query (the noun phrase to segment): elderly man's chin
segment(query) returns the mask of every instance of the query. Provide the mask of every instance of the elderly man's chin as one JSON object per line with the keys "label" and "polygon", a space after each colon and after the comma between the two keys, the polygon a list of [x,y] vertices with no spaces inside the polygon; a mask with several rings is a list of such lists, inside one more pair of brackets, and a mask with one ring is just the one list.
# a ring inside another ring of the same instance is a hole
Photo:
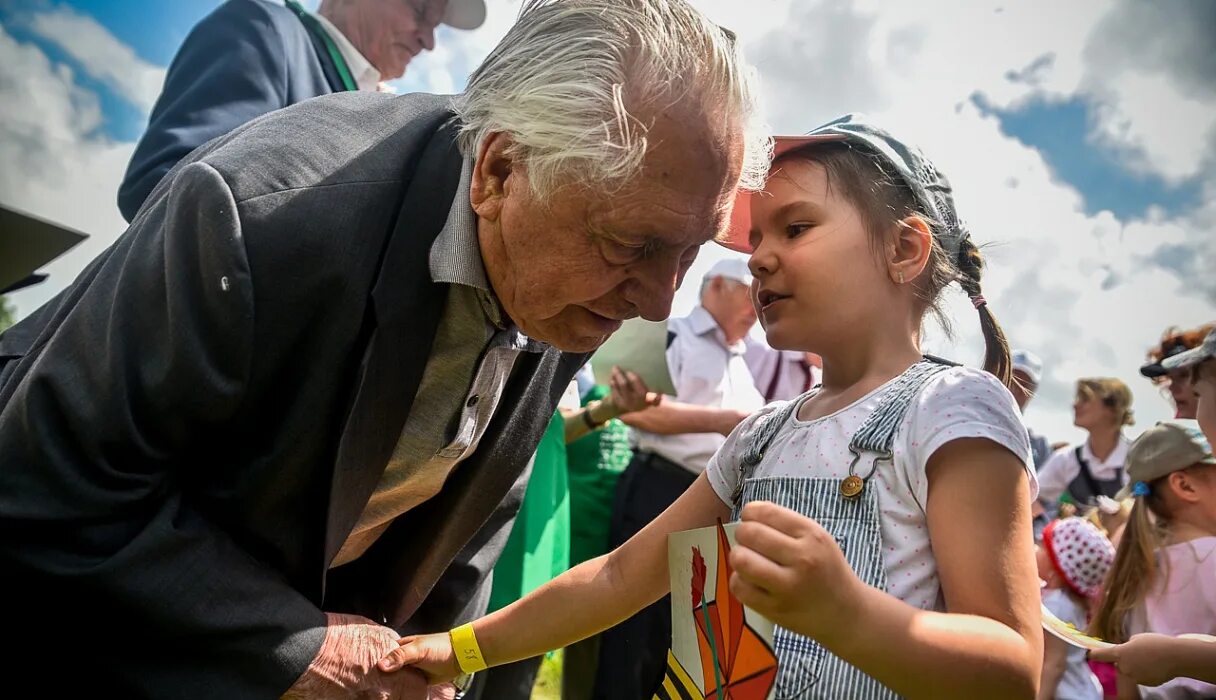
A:
{"label": "elderly man's chin", "polygon": [[586,353],[594,351],[614,332],[619,328],[622,322],[599,315],[579,306],[568,306],[554,316],[521,325],[521,329],[531,338],[542,341],[564,352]]}

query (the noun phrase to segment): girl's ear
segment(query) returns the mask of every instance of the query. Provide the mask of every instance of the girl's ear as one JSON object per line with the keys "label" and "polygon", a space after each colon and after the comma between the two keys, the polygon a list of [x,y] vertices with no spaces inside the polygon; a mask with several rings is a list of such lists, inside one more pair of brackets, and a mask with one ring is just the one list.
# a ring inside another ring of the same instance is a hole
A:
{"label": "girl's ear", "polygon": [[927,222],[919,216],[913,215],[896,222],[893,235],[887,248],[887,257],[888,273],[893,282],[901,284],[913,281],[925,271],[932,248],[932,232]]}
{"label": "girl's ear", "polygon": [[1170,473],[1167,478],[1168,488],[1174,495],[1178,499],[1188,503],[1194,503],[1201,500],[1201,495],[1197,487],[1195,475],[1188,473],[1187,469],[1183,469]]}

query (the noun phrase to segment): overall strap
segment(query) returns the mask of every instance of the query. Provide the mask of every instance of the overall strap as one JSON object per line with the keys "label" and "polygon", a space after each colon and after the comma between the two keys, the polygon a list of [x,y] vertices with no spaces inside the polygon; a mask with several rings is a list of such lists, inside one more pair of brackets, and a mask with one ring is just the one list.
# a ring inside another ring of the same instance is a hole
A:
{"label": "overall strap", "polygon": [[895,435],[913,401],[927,382],[933,377],[958,364],[927,355],[924,359],[908,368],[885,393],[879,405],[851,438],[849,449],[856,455],[862,452],[874,452],[887,459],[891,457]]}
{"label": "overall strap", "polygon": [[782,427],[792,416],[800,402],[796,399],[788,402],[780,409],[759,420],[757,424],[751,440],[747,445],[742,455],[737,482],[732,496],[733,508],[737,510],[741,505],[742,492],[745,481],[751,478],[754,473],[756,466],[760,463],[767,448]]}
{"label": "overall strap", "polygon": [[[930,356],[926,357],[904,371],[885,392],[878,406],[851,438],[848,448],[853,457],[848,469],[848,475],[840,482],[840,495],[847,499],[857,498],[861,495],[869,479],[877,469],[880,462],[892,462],[894,438],[908,410],[923,387],[931,378],[950,368],[953,364]],[[856,473],[864,453],[876,453],[869,469],[862,474]]]}
{"label": "overall strap", "polygon": [[[1085,505],[1093,505],[1099,496],[1113,497],[1118,491],[1122,484],[1123,468],[1116,468],[1113,478],[1100,480],[1094,477],[1087,461],[1082,456],[1082,447],[1077,447],[1073,453],[1080,467],[1078,477],[1070,484],[1069,493],[1078,504]],[[1073,490],[1078,480],[1083,482],[1089,494],[1078,494]]]}
{"label": "overall strap", "polygon": [[[880,405],[853,436],[848,449],[855,454],[854,464],[862,451],[879,452],[879,460],[891,458],[891,446],[896,431],[912,400],[929,379],[958,364],[926,354],[923,359],[906,370],[887,391]],[[751,478],[769,445],[800,404],[799,400],[792,400],[780,409],[759,420],[751,441],[746,447],[741,460],[739,477],[732,498],[734,509],[740,507],[744,482]]]}
{"label": "overall strap", "polygon": [[1092,473],[1089,467],[1088,461],[1083,458],[1082,453],[1082,446],[1077,446],[1074,451],[1074,456],[1079,465],[1079,472],[1078,476],[1085,485],[1088,493],[1083,495],[1074,493],[1072,494],[1075,500],[1082,505],[1093,501],[1101,492],[1100,487]]}

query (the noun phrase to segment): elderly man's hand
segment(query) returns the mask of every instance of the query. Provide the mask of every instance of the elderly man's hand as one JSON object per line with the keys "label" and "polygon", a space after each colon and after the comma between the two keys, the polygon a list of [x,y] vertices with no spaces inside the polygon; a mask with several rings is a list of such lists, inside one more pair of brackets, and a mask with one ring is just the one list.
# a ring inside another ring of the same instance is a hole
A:
{"label": "elderly man's hand", "polygon": [[305,672],[283,696],[283,700],[335,700],[356,697],[380,700],[438,700],[452,696],[439,688],[428,691],[426,678],[414,669],[403,669],[395,673],[384,673],[375,666],[389,651],[398,648],[399,637],[396,631],[359,616],[333,613],[327,613],[327,626],[324,641],[316,657]]}

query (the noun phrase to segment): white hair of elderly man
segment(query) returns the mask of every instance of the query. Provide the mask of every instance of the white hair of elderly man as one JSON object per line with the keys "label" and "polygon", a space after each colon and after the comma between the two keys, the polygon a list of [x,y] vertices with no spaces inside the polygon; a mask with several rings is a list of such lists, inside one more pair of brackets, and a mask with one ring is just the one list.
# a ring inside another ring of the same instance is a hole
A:
{"label": "white hair of elderly man", "polygon": [[472,155],[488,133],[509,132],[527,167],[533,193],[542,197],[560,182],[604,187],[626,181],[640,170],[648,147],[645,115],[657,114],[672,105],[691,102],[711,118],[742,125],[744,153],[740,189],[759,190],[767,174],[772,149],[769,131],[761,115],[755,70],[746,63],[734,34],[714,24],[683,0],[528,0],[517,21],[497,47],[473,73],[457,108],[463,122],[461,150]]}

